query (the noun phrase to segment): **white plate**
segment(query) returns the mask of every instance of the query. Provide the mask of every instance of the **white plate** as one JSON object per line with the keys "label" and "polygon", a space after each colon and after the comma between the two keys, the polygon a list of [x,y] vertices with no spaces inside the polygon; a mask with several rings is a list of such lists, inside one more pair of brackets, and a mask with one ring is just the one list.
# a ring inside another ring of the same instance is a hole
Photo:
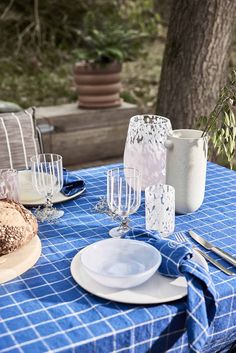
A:
{"label": "white plate", "polygon": [[[86,189],[87,188],[84,188],[77,193],[71,196],[65,196],[61,193],[58,194],[53,197],[52,200],[53,204],[55,204],[68,201],[73,199],[81,195]],[[30,206],[34,207],[43,205],[45,204],[45,200],[44,198],[40,198],[40,199],[33,201],[35,200],[29,201],[25,201],[20,198],[20,202],[25,206]]]}
{"label": "white plate", "polygon": [[0,257],[0,283],[4,283],[13,279],[25,272],[29,269],[36,263],[39,258],[41,254],[41,242],[37,234],[31,241],[22,247],[11,253],[4,255]]}
{"label": "white plate", "polygon": [[[45,204],[45,199],[41,197],[33,187],[31,179],[31,171],[19,171],[18,173],[19,187],[19,195],[20,201],[23,205],[28,206],[32,206],[34,207],[39,206]],[[85,186],[84,188],[75,194],[71,196],[66,196],[61,193],[59,193],[53,196],[52,200],[53,204],[59,203],[71,200],[81,195],[86,189]]]}
{"label": "white plate", "polygon": [[[106,287],[100,284],[90,277],[86,270],[81,263],[81,254],[83,250],[82,250],[76,254],[71,263],[71,274],[75,281],[84,289],[97,296],[105,299],[128,304],[158,304],[173,301],[182,298],[187,295],[187,284],[185,278],[181,277],[174,279],[162,276],[157,272],[147,281],[141,285],[130,289],[122,290]],[[193,260],[195,261],[208,270],[208,266],[204,258],[198,253],[194,252]]]}

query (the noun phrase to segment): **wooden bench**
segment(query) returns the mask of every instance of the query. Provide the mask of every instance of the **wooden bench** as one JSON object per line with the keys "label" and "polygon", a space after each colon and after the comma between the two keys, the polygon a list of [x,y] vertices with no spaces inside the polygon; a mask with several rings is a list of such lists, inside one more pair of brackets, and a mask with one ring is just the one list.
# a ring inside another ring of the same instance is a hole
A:
{"label": "wooden bench", "polygon": [[108,159],[119,159],[123,154],[129,121],[132,116],[138,114],[138,109],[136,105],[130,104],[124,102],[120,107],[107,109],[99,109],[93,110],[81,109],[77,107],[77,103],[48,107],[41,107],[37,108],[37,123],[40,127],[42,131],[43,143],[45,152],[57,153],[63,156],[64,165],[67,166],[86,164],[90,162],[101,161]]}

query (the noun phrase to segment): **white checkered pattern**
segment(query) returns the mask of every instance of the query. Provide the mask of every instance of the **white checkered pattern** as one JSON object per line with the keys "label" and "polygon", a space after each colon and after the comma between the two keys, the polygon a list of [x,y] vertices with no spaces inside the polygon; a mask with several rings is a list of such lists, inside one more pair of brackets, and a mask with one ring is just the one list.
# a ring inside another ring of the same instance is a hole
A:
{"label": "white checkered pattern", "polygon": [[[101,167],[84,170],[78,173],[86,182],[87,191],[81,197],[60,206],[65,212],[65,216],[56,224],[42,224],[39,229],[43,247],[43,253],[37,264],[23,275],[10,282],[0,286],[0,352],[41,353],[45,352],[114,353],[144,353],[148,352],[159,353],[188,353],[185,327],[186,309],[186,298],[168,304],[145,306],[125,305],[100,299],[86,292],[75,283],[70,274],[70,262],[79,249],[101,239],[108,238],[108,230],[116,223],[105,215],[95,213],[92,209],[99,198],[106,193],[106,170],[110,167]],[[236,254],[236,173],[210,163],[208,167],[206,198],[199,211],[189,215],[176,216],[176,232],[194,229],[201,235],[232,254]],[[203,353],[228,352],[236,338],[236,277],[229,277],[209,264],[210,270],[216,289],[219,294],[219,307],[215,318],[211,335],[204,349]],[[138,213],[132,216],[133,225],[144,227],[144,203]],[[209,254],[234,271],[234,268],[212,253]]]}

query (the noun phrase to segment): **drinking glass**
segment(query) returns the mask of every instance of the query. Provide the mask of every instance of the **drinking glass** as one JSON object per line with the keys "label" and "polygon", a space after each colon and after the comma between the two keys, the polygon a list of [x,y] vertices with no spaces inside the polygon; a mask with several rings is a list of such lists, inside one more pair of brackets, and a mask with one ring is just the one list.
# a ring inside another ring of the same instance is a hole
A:
{"label": "drinking glass", "polygon": [[133,168],[118,168],[107,171],[107,203],[109,208],[113,214],[118,216],[121,218],[121,222],[120,226],[114,228],[109,231],[109,235],[112,237],[122,237],[130,228],[128,224],[129,223],[128,216],[136,212],[140,206],[141,202],[141,175],[139,171]]}
{"label": "drinking glass", "polygon": [[58,218],[62,217],[65,211],[58,210],[52,206],[52,198],[55,194],[59,193],[63,186],[63,175],[62,156],[55,154],[39,154],[31,157],[32,183],[37,192],[44,197],[46,201],[42,209],[38,208],[35,213],[36,216],[39,221],[51,221]]}
{"label": "drinking glass", "polygon": [[159,184],[145,188],[145,209],[146,229],[151,230],[157,230],[161,236],[166,237],[174,232],[175,224],[175,189],[171,185],[163,184]]}
{"label": "drinking glass", "polygon": [[17,170],[13,169],[0,169],[0,199],[6,198],[11,200],[18,201],[19,201],[18,185],[18,181]]}

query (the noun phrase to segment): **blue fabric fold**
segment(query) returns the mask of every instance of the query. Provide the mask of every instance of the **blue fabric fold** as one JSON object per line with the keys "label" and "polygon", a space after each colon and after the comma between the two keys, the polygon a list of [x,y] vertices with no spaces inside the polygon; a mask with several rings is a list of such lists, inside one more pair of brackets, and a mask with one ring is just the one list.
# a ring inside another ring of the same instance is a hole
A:
{"label": "blue fabric fold", "polygon": [[217,293],[209,272],[200,265],[192,260],[192,250],[190,244],[186,243],[181,244],[173,240],[160,238],[156,232],[146,230],[138,228],[134,228],[125,235],[125,238],[133,238],[139,240],[146,241],[160,251],[162,256],[162,262],[159,271],[162,275],[173,277],[177,277],[181,275],[185,277],[187,282],[187,312],[186,327],[190,353],[201,353],[204,346],[211,332],[211,325],[214,319],[217,309],[217,303],[218,295]]}
{"label": "blue fabric fold", "polygon": [[68,197],[74,195],[85,188],[85,184],[84,180],[80,179],[77,173],[78,172],[69,171],[65,169],[63,169],[63,187],[61,191],[62,194]]}

